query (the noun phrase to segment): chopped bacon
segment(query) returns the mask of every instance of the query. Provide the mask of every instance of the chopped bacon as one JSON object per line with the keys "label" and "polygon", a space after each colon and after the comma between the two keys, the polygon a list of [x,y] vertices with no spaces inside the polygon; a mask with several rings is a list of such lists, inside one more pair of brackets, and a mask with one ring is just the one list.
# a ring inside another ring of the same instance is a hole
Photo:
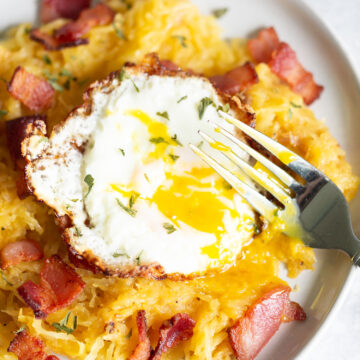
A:
{"label": "chopped bacon", "polygon": [[283,80],[288,83],[292,90],[302,96],[306,104],[308,105],[318,98],[323,90],[323,87],[319,85],[315,82],[311,73],[305,70],[298,60],[296,54],[288,44],[283,42],[280,42],[277,34],[273,27],[271,27],[260,31],[257,37],[248,41],[248,48],[253,58],[256,62],[264,62],[268,64],[273,72]]}
{"label": "chopped bacon", "polygon": [[301,306],[297,303],[290,300],[285,308],[285,310],[283,316],[283,321],[285,322],[298,321],[302,321],[306,320],[307,317],[305,312]]}
{"label": "chopped bacon", "polygon": [[115,14],[113,10],[103,3],[100,3],[92,8],[81,11],[79,18],[75,21],[71,21],[58,29],[54,33],[54,37],[37,29],[33,29],[30,34],[30,38],[35,41],[42,43],[47,50],[58,50],[63,48],[87,44],[88,40],[81,37],[85,35],[95,26],[104,25],[108,24],[112,22]]}
{"label": "chopped bacon", "polygon": [[276,50],[272,53],[272,58],[269,63],[271,70],[283,80],[287,82],[293,90],[302,96],[306,104],[310,104],[319,97],[324,87],[316,84],[311,73],[305,70],[298,60],[296,54],[287,43],[282,42]]}
{"label": "chopped bacon", "polygon": [[59,360],[57,356],[53,355],[47,355],[44,350],[44,344],[40,339],[31,336],[24,330],[18,333],[17,333],[15,337],[11,342],[9,346],[7,351],[13,353],[18,356],[18,360]]}
{"label": "chopped bacon", "polygon": [[73,19],[73,20],[77,19],[81,11],[89,7],[90,5],[90,0],[43,0],[41,7],[41,19],[43,23],[46,23],[54,20],[58,18],[64,18]]}
{"label": "chopped bacon", "polygon": [[30,281],[28,281],[18,288],[18,292],[28,306],[32,308],[36,318],[45,318],[47,315],[67,306],[81,293],[85,285],[85,284],[80,277],[71,267],[66,264],[57,256],[53,255],[52,257],[45,260],[45,264],[40,273],[40,286]]}
{"label": "chopped bacon", "polygon": [[136,321],[138,330],[139,338],[139,342],[138,344],[132,353],[129,359],[130,360],[148,360],[150,357],[151,351],[151,347],[150,340],[147,334],[147,331],[146,314],[144,310],[140,310],[137,314],[137,316]]}
{"label": "chopped bacon", "polygon": [[8,84],[8,90],[13,97],[20,101],[31,110],[38,111],[49,108],[55,95],[55,91],[51,85],[47,81],[28,72],[19,65],[14,72],[11,80]]}
{"label": "chopped bacon", "polygon": [[7,121],[6,120],[5,127],[7,143],[11,158],[15,164],[16,169],[23,170],[24,166],[24,159],[21,152],[21,143],[25,138],[27,134],[27,128],[29,124],[36,123],[38,120],[44,122],[46,121],[46,115],[33,115],[31,116],[22,117]]}
{"label": "chopped bacon", "polygon": [[193,329],[195,325],[195,321],[188,315],[184,313],[178,313],[170,319],[164,322],[160,329],[160,337],[157,346],[152,355],[150,359],[153,360],[160,360],[163,353],[165,353],[172,348],[178,345],[181,341],[189,340],[193,334]]}
{"label": "chopped bacon", "polygon": [[0,254],[0,261],[2,269],[6,269],[10,266],[13,266],[23,261],[28,262],[37,260],[42,259],[43,253],[38,243],[32,240],[28,239],[17,241],[6,245],[1,249]]}
{"label": "chopped bacon", "polygon": [[253,64],[251,62],[247,62],[240,66],[235,68],[227,73],[223,75],[217,75],[210,78],[210,80],[216,88],[225,93],[231,95],[235,95],[235,94],[245,90],[250,86],[258,82],[258,77]]}
{"label": "chopped bacon", "polygon": [[277,49],[280,43],[277,33],[273,27],[269,27],[260,31],[259,32],[257,37],[248,41],[247,45],[251,55],[256,62],[264,62],[266,63],[271,60],[272,52]]}
{"label": "chopped bacon", "polygon": [[180,67],[170,60],[160,60],[160,65],[167,70],[172,71],[180,71],[181,69]]}
{"label": "chopped bacon", "polygon": [[280,286],[268,292],[259,299],[253,303],[245,313],[243,317],[237,320],[235,324],[228,330],[230,343],[236,356],[237,360],[253,360],[261,350],[268,342],[278,329],[286,316],[292,317],[297,320],[304,320],[304,316],[298,316],[298,309],[294,312],[289,310],[289,306],[293,306],[289,298],[290,288],[286,286]]}

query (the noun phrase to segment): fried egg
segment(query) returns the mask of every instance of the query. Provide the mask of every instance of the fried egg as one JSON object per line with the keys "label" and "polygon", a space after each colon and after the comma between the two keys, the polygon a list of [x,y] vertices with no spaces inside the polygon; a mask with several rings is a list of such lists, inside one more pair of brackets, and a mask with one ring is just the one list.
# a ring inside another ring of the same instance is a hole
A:
{"label": "fried egg", "polygon": [[246,201],[188,148],[190,143],[204,147],[215,156],[220,156],[216,150],[203,143],[198,130],[217,136],[213,130],[212,121],[221,124],[231,131],[232,127],[221,118],[217,109],[228,109],[234,115],[244,110],[228,105],[224,96],[218,93],[206,78],[179,71],[167,71],[159,68],[159,63],[155,69],[144,66],[127,66],[104,81],[93,84],[86,94],[84,105],[73,111],[65,121],[54,129],[49,139],[45,135],[44,130],[34,129],[24,142],[22,148],[27,160],[26,178],[35,196],[53,208],[58,216],[70,220],[62,235],[73,253],[111,275],[128,276],[142,276],[155,278],[174,277],[193,277],[214,270],[221,270],[234,263],[243,246],[251,241],[254,233],[255,214]]}

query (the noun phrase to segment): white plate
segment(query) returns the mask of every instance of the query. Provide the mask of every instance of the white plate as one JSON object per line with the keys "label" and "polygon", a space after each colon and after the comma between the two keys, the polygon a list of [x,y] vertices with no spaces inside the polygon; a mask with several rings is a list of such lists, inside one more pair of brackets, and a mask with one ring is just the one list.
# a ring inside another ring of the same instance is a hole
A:
{"label": "white plate", "polygon": [[[290,43],[297,53],[304,66],[313,72],[317,81],[326,87],[320,99],[312,107],[318,118],[325,120],[332,133],[346,151],[348,159],[353,166],[356,173],[360,175],[360,143],[357,138],[360,133],[360,123],[358,117],[360,110],[360,88],[351,65],[336,39],[317,16],[305,5],[301,1],[275,0],[194,0],[204,13],[209,13],[212,8],[228,7],[230,11],[220,20],[226,37],[245,37],[261,27],[275,25],[281,39]],[[314,342],[325,322],[328,324],[331,317],[335,312],[346,293],[353,273],[349,259],[344,255],[335,251],[316,251],[317,259],[316,270],[313,272],[307,271],[290,283],[299,285],[300,291],[291,296],[303,305],[309,319],[303,323],[293,323],[282,326],[279,332],[259,355],[257,360],[288,360],[296,358],[305,360],[310,350],[309,344]],[[33,21],[36,13],[36,0],[13,0],[10,2],[0,1],[0,28],[22,21]],[[360,232],[360,194],[351,204],[353,222],[356,231]]]}

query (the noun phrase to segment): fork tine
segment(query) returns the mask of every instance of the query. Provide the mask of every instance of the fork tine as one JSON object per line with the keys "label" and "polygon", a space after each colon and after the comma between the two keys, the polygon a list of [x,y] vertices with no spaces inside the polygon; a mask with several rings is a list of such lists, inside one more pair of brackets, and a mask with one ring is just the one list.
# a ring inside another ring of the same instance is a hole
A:
{"label": "fork tine", "polygon": [[229,160],[233,162],[249,177],[264,188],[281,202],[285,205],[292,201],[291,197],[283,190],[266,176],[259,172],[238,156],[228,147],[218,142],[214,139],[205,133],[199,130],[199,134],[213,147],[217,149],[223,153]]}
{"label": "fork tine", "polygon": [[[295,153],[285,147],[272,139],[235,118],[220,110],[219,113],[225,120],[233,125],[255,140],[275,156],[283,163],[288,166],[294,171],[301,176],[306,180],[312,180],[314,173],[319,174],[321,173],[309,163]],[[296,161],[296,166],[292,166],[291,164]]]}
{"label": "fork tine", "polygon": [[271,172],[283,183],[290,188],[294,190],[300,188],[301,186],[297,181],[286,172],[265,157],[261,154],[242,141],[237,138],[232,134],[221,126],[217,124],[213,125],[217,127],[215,130],[222,134],[237,145],[264,166]]}
{"label": "fork tine", "polygon": [[235,189],[250,205],[269,221],[272,222],[275,220],[277,212],[279,211],[279,208],[267,199],[257,191],[242,181],[233,173],[225,168],[218,162],[197,147],[192,144],[189,144],[190,148],[204,161],[211,167]]}

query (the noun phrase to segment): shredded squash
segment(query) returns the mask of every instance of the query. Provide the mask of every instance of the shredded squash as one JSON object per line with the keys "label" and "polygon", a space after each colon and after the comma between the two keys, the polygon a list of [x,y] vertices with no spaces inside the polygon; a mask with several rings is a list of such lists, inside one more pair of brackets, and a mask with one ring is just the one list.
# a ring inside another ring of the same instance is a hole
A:
{"label": "shredded squash", "polygon": [[[250,302],[270,288],[283,282],[277,275],[281,261],[287,265],[290,276],[297,276],[302,270],[312,269],[315,259],[312,249],[305,247],[298,239],[289,239],[270,226],[243,249],[237,263],[225,272],[185,282],[108,278],[83,270],[77,270],[87,285],[84,291],[70,307],[50,315],[46,320],[35,320],[32,310],[23,305],[15,289],[28,279],[37,281],[42,262],[23,263],[9,269],[0,276],[0,358],[5,360],[16,359],[15,355],[5,352],[15,331],[25,324],[30,333],[41,337],[54,352],[65,355],[72,359],[85,359],[124,360],[130,355],[138,340],[135,319],[138,309],[146,310],[152,344],[156,343],[157,331],[162,322],[179,312],[189,313],[197,322],[192,339],[181,344],[162,358],[166,359],[219,360],[230,359],[232,352],[227,339],[227,329],[244,311]],[[6,40],[0,43],[0,109],[8,111],[0,120],[0,248],[7,243],[20,239],[26,235],[40,241],[46,257],[56,253],[67,260],[66,249],[58,234],[52,217],[46,208],[31,198],[20,201],[16,194],[15,175],[6,146],[4,134],[4,121],[31,113],[6,92],[6,83],[18,65],[37,75],[56,78],[63,91],[57,91],[55,105],[47,112],[50,128],[64,118],[70,110],[82,103],[82,93],[92,81],[103,78],[110,72],[118,69],[127,61],[139,62],[146,53],[157,52],[163,59],[170,59],[182,67],[209,75],[223,73],[251,58],[243,40],[235,39],[229,42],[222,40],[220,29],[214,17],[201,15],[195,6],[186,0],[135,0],[129,10],[122,0],[112,0],[107,2],[117,13],[114,24],[93,28],[89,34],[89,44],[52,52],[45,51],[41,45],[29,39],[28,30],[31,24],[22,24],[10,30]],[[261,64],[256,67],[260,81],[249,90],[249,100],[257,115],[257,128],[297,152],[322,170],[340,186],[348,199],[353,198],[359,182],[353,174],[343,152],[324,124],[317,120],[299,96],[295,94],[272,73],[266,65]],[[50,324],[60,321],[70,311],[78,316],[78,327],[72,335],[57,331]],[[49,31],[60,26],[64,21],[58,20],[43,27]],[[115,27],[123,32],[124,39],[118,36]],[[179,36],[185,37],[185,46],[179,40]]]}

